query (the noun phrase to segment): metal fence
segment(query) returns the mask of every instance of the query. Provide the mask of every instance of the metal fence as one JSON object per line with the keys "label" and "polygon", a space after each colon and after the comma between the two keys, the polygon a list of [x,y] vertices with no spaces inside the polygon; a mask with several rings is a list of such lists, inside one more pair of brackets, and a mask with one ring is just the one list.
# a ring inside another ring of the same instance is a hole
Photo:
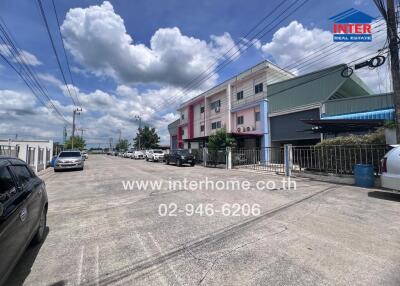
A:
{"label": "metal fence", "polygon": [[359,164],[369,164],[373,166],[376,175],[380,174],[380,161],[389,149],[389,147],[385,145],[364,145],[352,146],[338,145],[336,146],[292,146],[293,158],[292,171],[295,172],[309,171],[345,175],[345,174],[350,175],[354,174],[354,165]]}
{"label": "metal fence", "polygon": [[201,164],[206,167],[211,167],[226,168],[227,160],[227,150],[225,149],[215,149],[201,148],[199,149],[192,149],[191,152],[194,156],[197,164]]}
{"label": "metal fence", "polygon": [[284,147],[268,147],[267,148],[251,149],[232,149],[232,167],[267,171],[271,172],[280,173],[284,173]]}
{"label": "metal fence", "polygon": [[12,157],[18,157],[19,153],[19,146],[18,146],[0,145],[0,155],[4,155]]}

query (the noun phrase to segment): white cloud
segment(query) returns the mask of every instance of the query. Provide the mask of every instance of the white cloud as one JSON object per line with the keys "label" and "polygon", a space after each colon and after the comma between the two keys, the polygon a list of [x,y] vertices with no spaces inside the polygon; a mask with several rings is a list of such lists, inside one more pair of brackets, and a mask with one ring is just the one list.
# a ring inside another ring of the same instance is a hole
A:
{"label": "white cloud", "polygon": [[[331,32],[317,28],[307,28],[297,21],[293,21],[287,26],[281,28],[275,32],[271,41],[262,45],[261,49],[265,56],[273,59],[279,65],[283,68],[288,68],[293,72],[297,74],[301,74],[343,63],[349,63],[361,57],[375,52],[384,45],[385,35],[384,37],[385,26],[382,22],[373,24],[373,41],[370,43],[357,43],[353,44],[347,43],[337,43],[333,44],[333,36]],[[382,92],[387,91],[389,87],[384,79],[388,77],[386,64],[380,68],[371,70],[367,68],[357,70],[356,74],[360,76],[373,91],[378,92]],[[322,50],[321,47],[328,47]],[[368,58],[360,60],[362,61]],[[354,62],[350,64],[354,65]]]}
{"label": "white cloud", "polygon": [[[87,8],[74,8],[69,10],[63,23],[61,29],[68,49],[81,64],[96,75],[106,75],[112,77],[121,83],[164,83],[179,86],[185,85],[203,71],[217,64],[217,58],[224,54],[234,43],[230,35],[226,33],[220,36],[212,35],[209,42],[192,37],[183,35],[178,27],[158,29],[150,39],[150,47],[140,43],[135,43],[131,36],[127,33],[123,20],[114,10],[110,2],[106,1],[99,6],[91,6]],[[206,84],[208,86],[214,83],[218,75],[214,75]]]}
{"label": "white cloud", "polygon": [[20,50],[18,55],[14,56],[10,51],[11,47],[8,45],[4,44],[0,44],[0,53],[14,62],[16,62],[19,60],[24,62],[28,65],[37,66],[42,64],[34,55],[24,50]]}

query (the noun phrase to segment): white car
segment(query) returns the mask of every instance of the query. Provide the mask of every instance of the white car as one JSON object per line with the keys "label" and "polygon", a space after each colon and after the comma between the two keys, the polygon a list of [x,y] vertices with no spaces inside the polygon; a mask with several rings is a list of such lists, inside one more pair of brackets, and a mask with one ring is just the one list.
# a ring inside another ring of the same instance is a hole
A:
{"label": "white car", "polygon": [[86,158],[85,159],[85,160],[88,159],[88,153],[86,151],[82,151],[81,153],[82,157]]}
{"label": "white car", "polygon": [[164,154],[162,150],[154,149],[156,150],[148,150],[146,153],[146,161],[151,161],[155,162],[156,161],[164,161]]}
{"label": "white car", "polygon": [[134,151],[132,158],[135,159],[144,159],[145,156],[143,152],[141,151]]}
{"label": "white car", "polygon": [[381,169],[382,173],[381,178],[381,184],[383,188],[395,190],[400,190],[400,145],[395,145],[393,149],[388,152],[384,157],[381,162]]}
{"label": "white car", "polygon": [[133,152],[131,151],[127,151],[124,155],[125,158],[132,158],[133,154]]}

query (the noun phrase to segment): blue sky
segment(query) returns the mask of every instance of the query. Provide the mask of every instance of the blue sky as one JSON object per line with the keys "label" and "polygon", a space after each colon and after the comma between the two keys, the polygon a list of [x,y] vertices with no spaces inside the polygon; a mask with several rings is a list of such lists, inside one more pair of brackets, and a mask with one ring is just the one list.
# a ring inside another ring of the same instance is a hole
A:
{"label": "blue sky", "polygon": [[[216,64],[227,48],[238,42],[244,34],[279,3],[286,5],[296,0],[278,1],[239,0],[181,1],[111,1],[105,5],[102,1],[71,1],[55,0],[74,80],[85,112],[78,118],[78,127],[86,128],[87,141],[96,144],[107,141],[111,137],[116,138],[120,128],[124,138],[132,139],[137,124],[132,118],[136,115],[142,115],[147,122],[159,130],[163,142],[167,141],[166,123],[173,119],[173,104],[159,104],[173,94],[179,93],[180,88],[209,64]],[[258,40],[256,44],[202,86],[191,90],[185,97],[189,97],[265,59],[269,59],[283,66],[318,48],[330,40],[331,23],[329,17],[353,7],[374,16],[380,15],[372,0],[338,1],[325,1],[309,0],[302,8],[283,22],[273,31]],[[72,107],[71,99],[67,95],[36,1],[4,0],[0,2],[0,15],[16,40],[20,48],[36,59],[31,66],[37,73],[60,109],[70,120]],[[50,137],[60,141],[63,125],[53,114],[40,111],[29,115],[15,110],[36,109],[39,104],[12,70],[0,61],[0,103],[2,111],[1,134],[19,133],[23,136]],[[51,1],[45,0],[44,6],[63,66],[66,67]],[[282,41],[295,41],[295,35],[311,38],[307,43],[297,42],[287,49],[298,50],[298,54],[282,50]],[[387,77],[387,71],[383,71],[360,75],[370,83]],[[360,46],[354,49],[355,53],[378,47],[380,42],[376,42],[371,46]],[[83,20],[94,24],[89,28],[80,26]],[[179,52],[183,56],[179,66],[171,67],[179,59]],[[282,36],[274,38],[274,34],[280,27]],[[113,40],[113,44],[106,43],[104,38]],[[343,62],[352,57],[345,54]],[[381,91],[389,87],[381,85]],[[332,64],[337,63],[337,58],[332,60]],[[314,69],[325,66],[315,65]],[[114,26],[119,32],[113,32]],[[65,20],[69,12],[70,18]],[[69,77],[65,68],[68,81]]]}

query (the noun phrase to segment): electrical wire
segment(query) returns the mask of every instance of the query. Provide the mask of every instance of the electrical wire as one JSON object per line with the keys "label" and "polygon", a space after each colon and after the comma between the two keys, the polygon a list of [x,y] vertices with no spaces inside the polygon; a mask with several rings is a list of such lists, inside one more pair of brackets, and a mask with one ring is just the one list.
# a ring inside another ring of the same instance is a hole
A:
{"label": "electrical wire", "polygon": [[63,50],[65,57],[66,62],[68,71],[75,95],[79,106],[82,108],[82,106],[80,102],[78,93],[76,90],[75,84],[73,78],[70,67],[70,65],[68,57],[66,51],[62,34],[60,28],[60,24],[54,0],[52,0],[52,3],[55,16],[57,22],[57,26],[62,45]]}
{"label": "electrical wire", "polygon": [[47,31],[47,33],[49,37],[53,51],[55,55],[57,62],[59,68],[64,82],[67,89],[68,93],[71,98],[74,105],[77,106],[75,100],[72,95],[64,73],[55,45],[50,29],[46,16],[41,0],[37,0],[37,1],[41,15]]}
{"label": "electrical wire", "polygon": [[[196,87],[213,76],[219,71],[221,70],[233,61],[237,53],[248,50],[250,48],[255,44],[253,40],[257,37],[263,38],[265,35],[273,30],[280,24],[290,16],[304,6],[309,0],[305,0],[295,7],[292,3],[289,8],[286,9],[277,16],[272,22],[278,20],[281,16],[285,15],[281,20],[272,27],[266,31],[263,30],[257,33],[253,38],[249,40],[249,44],[242,49],[242,48],[237,49],[233,54],[229,56],[229,59],[225,61],[221,64],[213,71],[204,77],[199,81],[195,82],[194,84],[190,85],[190,89]],[[158,105],[153,108],[162,109],[166,105],[170,105],[175,102],[180,94],[184,94],[187,91],[189,91],[189,87],[179,92],[166,101],[164,105]],[[294,6],[294,9],[289,9]],[[294,2],[298,4],[298,1]]]}

